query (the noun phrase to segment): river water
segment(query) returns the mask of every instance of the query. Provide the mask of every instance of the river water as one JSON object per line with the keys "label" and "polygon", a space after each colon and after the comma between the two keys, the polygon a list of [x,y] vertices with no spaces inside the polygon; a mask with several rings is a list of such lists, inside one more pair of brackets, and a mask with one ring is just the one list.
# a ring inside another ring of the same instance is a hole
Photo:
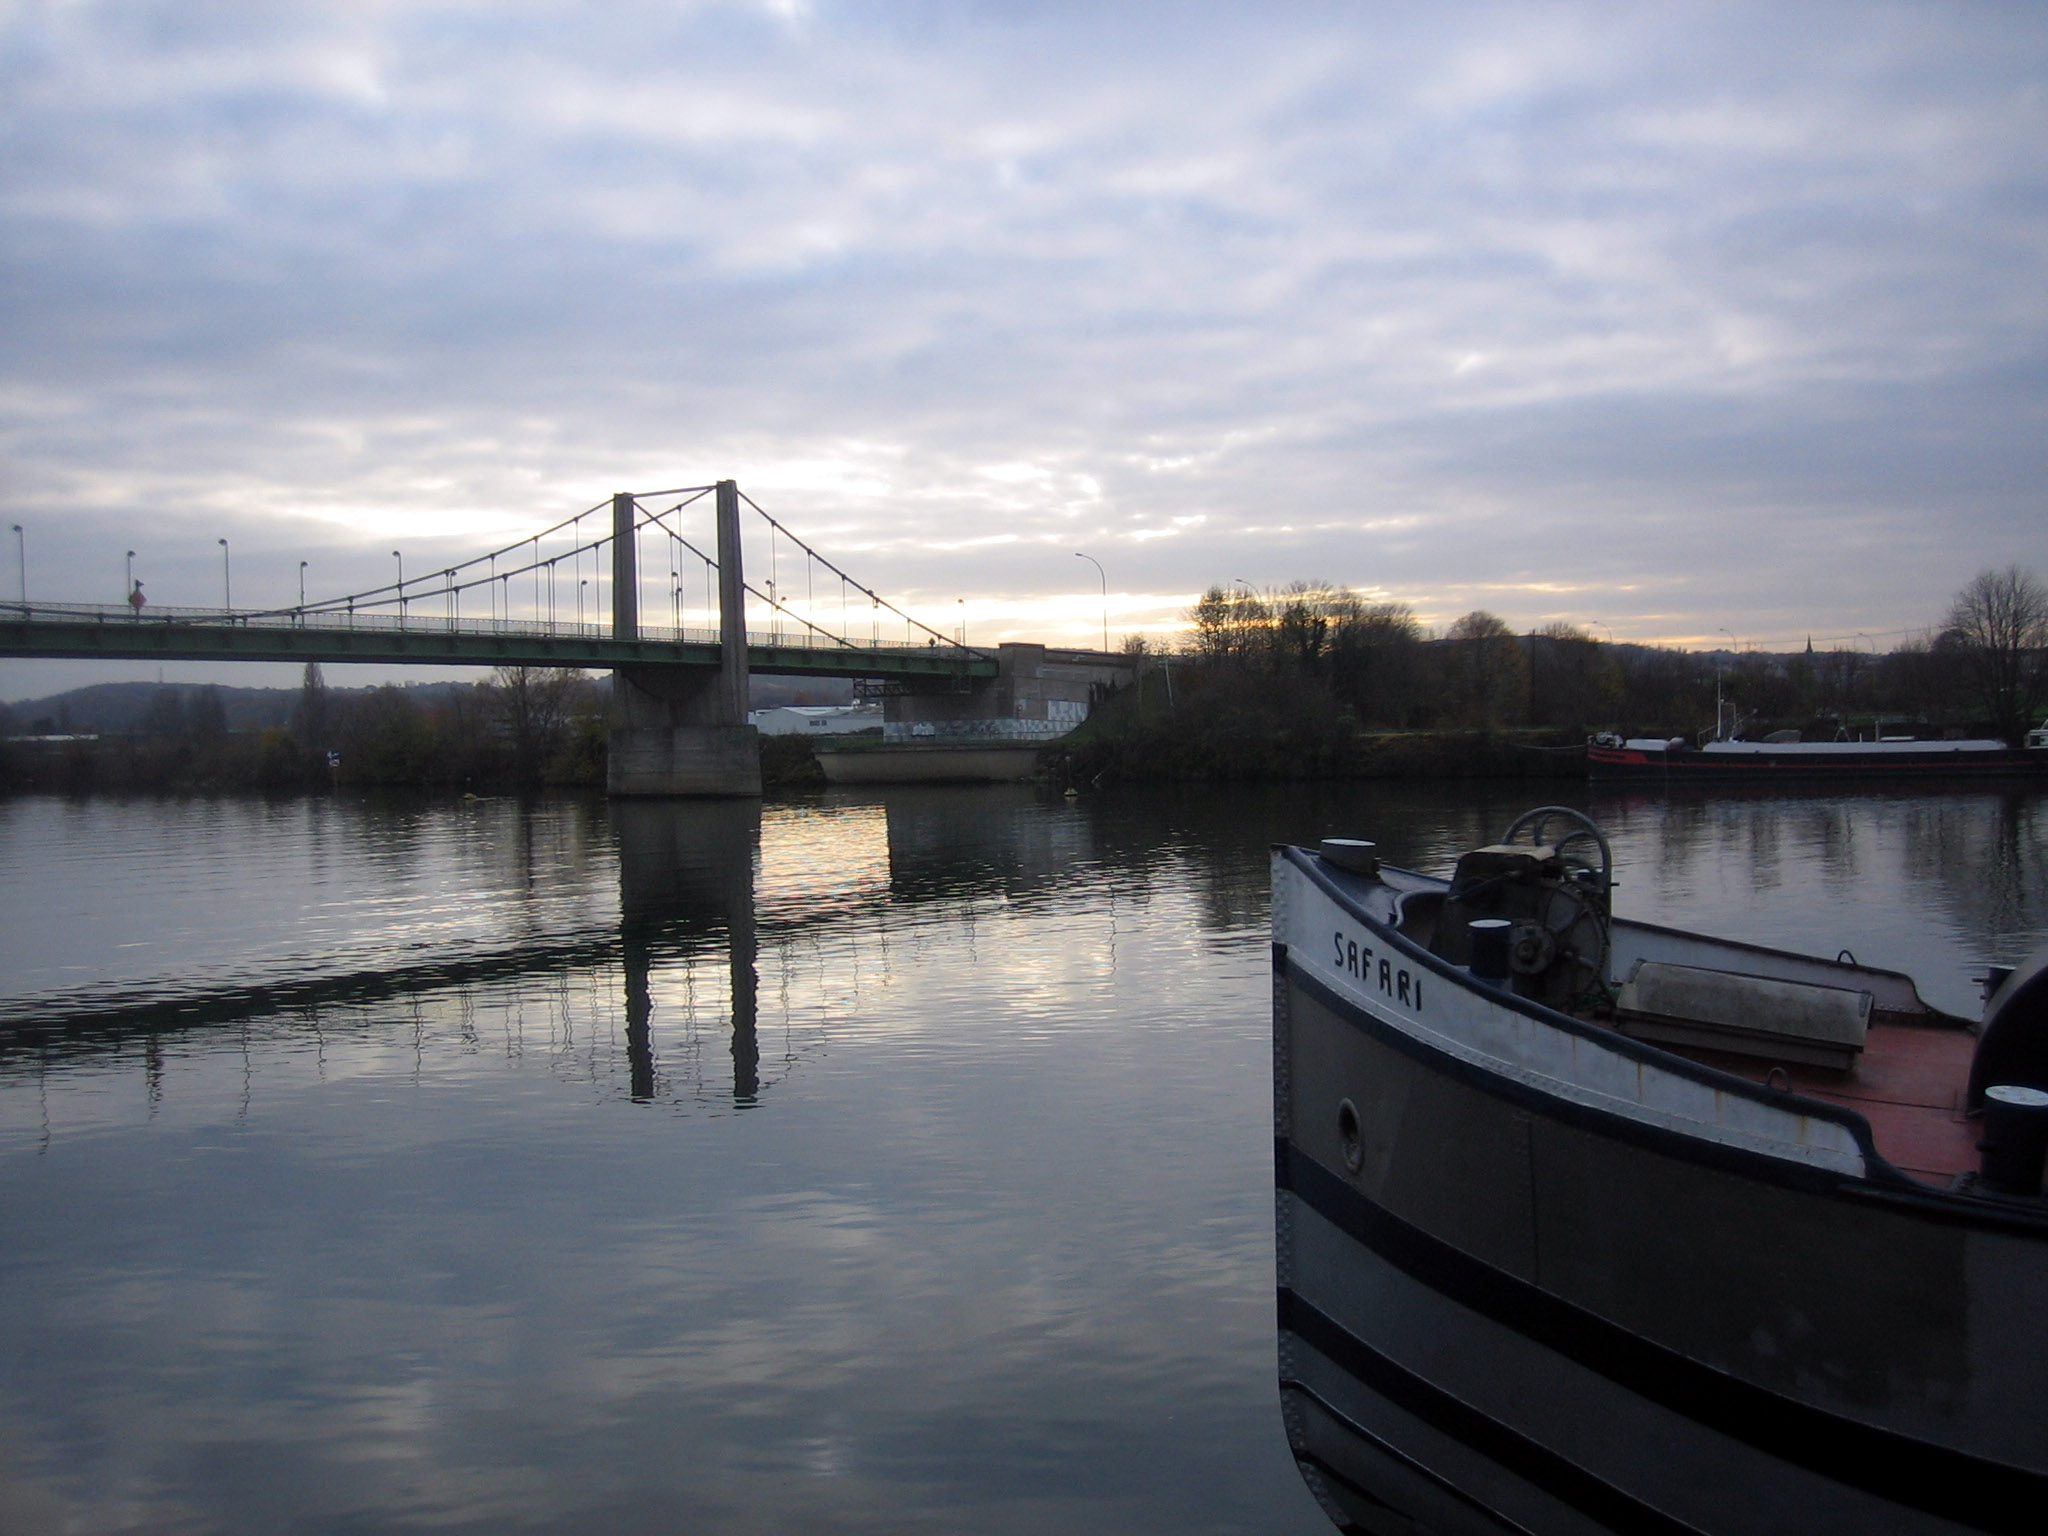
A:
{"label": "river water", "polygon": [[[1500,833],[1530,795],[1492,784],[1123,793],[1069,803],[1025,789],[911,789],[758,804],[613,805],[581,800],[0,800],[0,1531],[1326,1532],[1287,1455],[1275,1401],[1266,845],[1336,834],[1375,837],[1391,861],[1431,870]],[[1911,970],[1937,1006],[1975,1014],[1974,972],[2048,941],[2048,798],[2040,791],[1670,798],[1573,793],[1614,837],[1621,913]]]}

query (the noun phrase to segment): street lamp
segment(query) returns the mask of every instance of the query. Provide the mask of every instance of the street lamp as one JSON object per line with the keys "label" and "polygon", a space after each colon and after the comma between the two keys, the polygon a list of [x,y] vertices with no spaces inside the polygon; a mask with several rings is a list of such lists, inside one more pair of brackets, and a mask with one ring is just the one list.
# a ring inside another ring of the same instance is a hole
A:
{"label": "street lamp", "polygon": [[403,574],[402,553],[395,549],[391,553],[397,564],[397,585],[396,589],[400,610],[401,628],[405,627],[406,613],[406,598],[404,590],[405,580]]}
{"label": "street lamp", "polygon": [[[1717,713],[1715,736],[1717,740],[1728,739],[1724,736],[1723,693],[1722,684],[1726,664],[1717,661]],[[1728,635],[1731,640],[1735,642],[1738,654],[1741,648],[1741,641],[1733,632],[1725,627],[1717,627],[1718,632]],[[1739,713],[1736,723],[1739,727]]]}
{"label": "street lamp", "polygon": [[1593,619],[1588,621],[1597,625],[1607,632],[1608,642],[1611,646],[1615,643],[1611,627],[1605,620]]}
{"label": "street lamp", "polygon": [[134,588],[133,567],[132,563],[136,553],[131,549],[125,552],[125,593],[132,593]]}
{"label": "street lamp", "polygon": [[306,601],[306,573],[309,562],[303,559],[299,564],[299,606],[303,611]]}
{"label": "street lamp", "polygon": [[230,560],[229,541],[224,537],[217,540],[223,552],[224,611],[232,613]]}
{"label": "street lamp", "polygon": [[1103,649],[1104,653],[1109,652],[1107,620],[1106,574],[1100,562],[1093,557],[1077,550],[1075,556],[1086,560],[1097,568],[1102,590],[1102,623]]}
{"label": "street lamp", "polygon": [[672,611],[674,626],[679,640],[682,631],[680,597],[680,576],[678,570],[672,569],[670,574],[672,594]]}
{"label": "street lamp", "polygon": [[27,603],[25,553],[25,542],[23,524],[12,524],[12,531],[17,537],[18,568],[20,585],[20,600],[25,610]]}
{"label": "street lamp", "polygon": [[577,597],[577,622],[579,634],[582,629],[584,621],[584,591],[589,585],[589,580],[585,578],[579,578]]}

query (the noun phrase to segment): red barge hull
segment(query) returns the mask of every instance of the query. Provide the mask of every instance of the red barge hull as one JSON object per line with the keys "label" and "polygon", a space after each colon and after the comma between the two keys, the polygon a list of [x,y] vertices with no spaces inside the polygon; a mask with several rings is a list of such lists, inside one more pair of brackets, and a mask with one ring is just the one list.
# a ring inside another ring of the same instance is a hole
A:
{"label": "red barge hull", "polygon": [[1815,753],[1764,748],[1738,753],[1689,749],[1661,751],[1588,745],[1588,774],[1591,779],[1660,782],[1708,782],[1800,779],[1951,779],[2032,776],[2048,771],[2048,753],[2040,750],[1964,750],[1933,742],[1916,744],[1925,750]]}

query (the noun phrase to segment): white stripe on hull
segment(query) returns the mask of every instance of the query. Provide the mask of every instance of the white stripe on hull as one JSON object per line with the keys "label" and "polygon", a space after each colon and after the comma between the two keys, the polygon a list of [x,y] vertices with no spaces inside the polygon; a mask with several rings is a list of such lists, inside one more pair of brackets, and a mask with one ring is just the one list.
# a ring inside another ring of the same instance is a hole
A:
{"label": "white stripe on hull", "polygon": [[1442,976],[1414,955],[1393,947],[1277,853],[1274,859],[1273,938],[1323,984],[1363,1010],[1436,1050],[1536,1092],[1668,1130],[1856,1177],[1868,1170],[1855,1136],[1842,1123],[1783,1108],[1650,1063],[1618,1035],[1611,1044],[1593,1034],[1572,1032]]}

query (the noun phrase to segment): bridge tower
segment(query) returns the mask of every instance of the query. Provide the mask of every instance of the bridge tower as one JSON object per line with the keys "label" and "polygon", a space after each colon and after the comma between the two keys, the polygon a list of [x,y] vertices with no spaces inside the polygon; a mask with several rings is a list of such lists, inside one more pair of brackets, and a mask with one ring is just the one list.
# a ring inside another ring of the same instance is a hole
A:
{"label": "bridge tower", "polygon": [[[715,500],[721,660],[716,672],[694,667],[653,665],[620,666],[614,671],[607,791],[615,797],[761,796],[762,790],[756,728],[748,724],[749,681],[737,482],[717,482]],[[613,498],[613,627],[615,639],[638,639],[638,584],[634,497],[623,492]]]}

